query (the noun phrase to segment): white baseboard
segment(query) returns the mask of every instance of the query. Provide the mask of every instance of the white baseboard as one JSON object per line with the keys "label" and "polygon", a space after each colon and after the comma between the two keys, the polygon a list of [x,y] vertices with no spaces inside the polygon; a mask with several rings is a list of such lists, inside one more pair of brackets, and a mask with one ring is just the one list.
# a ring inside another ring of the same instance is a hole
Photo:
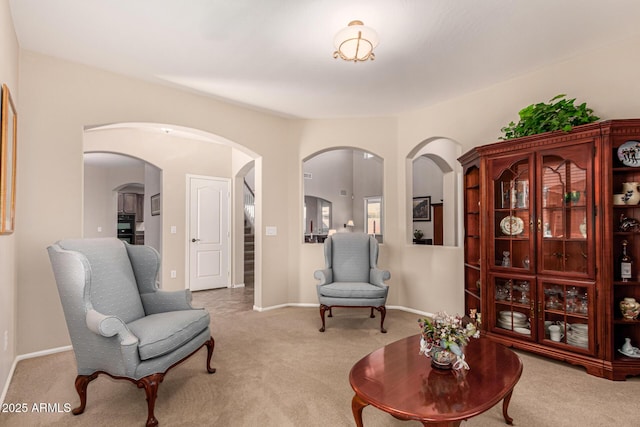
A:
{"label": "white baseboard", "polygon": [[[319,303],[289,303],[287,304],[282,304],[273,306],[265,307],[259,307],[254,305],[253,310],[260,312],[268,311],[280,308],[291,307],[319,307]],[[386,306],[387,309],[404,311],[412,313],[423,316],[433,316],[433,314],[428,312],[421,311],[406,307],[402,306]]]}
{"label": "white baseboard", "polygon": [[260,312],[269,311],[281,308],[285,308],[290,306],[294,306],[291,304],[281,304],[279,305],[272,306],[266,307],[261,307],[254,305],[252,310]]}
{"label": "white baseboard", "polygon": [[10,369],[9,374],[6,381],[0,396],[0,405],[3,404],[16,367],[18,362],[24,360],[37,357],[58,353],[60,352],[72,350],[72,345],[50,349],[40,351],[17,356],[14,360]]}
{"label": "white baseboard", "polygon": [[433,314],[428,312],[417,310],[410,308],[402,306],[389,306],[385,307],[388,309],[392,309],[399,310],[412,313],[423,316],[427,316],[431,317],[435,316]]}

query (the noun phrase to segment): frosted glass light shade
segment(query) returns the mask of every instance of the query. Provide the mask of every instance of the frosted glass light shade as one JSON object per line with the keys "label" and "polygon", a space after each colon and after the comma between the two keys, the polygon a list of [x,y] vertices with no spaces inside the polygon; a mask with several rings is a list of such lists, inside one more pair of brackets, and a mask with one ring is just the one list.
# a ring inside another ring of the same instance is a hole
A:
{"label": "frosted glass light shade", "polygon": [[372,29],[366,26],[360,21],[355,20],[350,22],[348,26],[338,32],[334,39],[334,43],[336,50],[334,53],[334,58],[342,58],[343,60],[356,62],[361,61],[371,60],[375,59],[375,55],[372,50],[377,46],[379,41],[377,33]]}

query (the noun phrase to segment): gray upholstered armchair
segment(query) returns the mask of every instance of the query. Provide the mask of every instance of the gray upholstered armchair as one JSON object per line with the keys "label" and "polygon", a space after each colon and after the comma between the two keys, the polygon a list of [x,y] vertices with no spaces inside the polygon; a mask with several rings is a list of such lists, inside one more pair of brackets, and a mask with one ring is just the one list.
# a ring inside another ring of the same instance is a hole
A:
{"label": "gray upholstered armchair", "polygon": [[154,426],[159,423],[153,414],[158,387],[167,371],[203,347],[207,347],[207,372],[213,373],[210,362],[215,344],[209,330],[210,316],[206,310],[192,308],[190,290],[167,292],[158,289],[156,283],[160,260],[159,253],[149,246],[131,246],[115,238],[96,239],[72,239],[59,241],[48,249],[77,363],[78,375],[74,383],[80,398],[80,406],[73,410],[74,415],[82,414],[86,405],[86,392],[88,384],[102,373],[117,379],[127,379],[145,390],[148,406],[147,426]]}
{"label": "gray upholstered armchair", "polygon": [[320,281],[317,285],[317,292],[320,305],[320,314],[322,321],[320,332],[325,332],[325,312],[329,310],[329,317],[332,317],[332,307],[371,307],[370,317],[374,319],[374,308],[381,313],[380,329],[382,333],[387,333],[383,326],[386,313],[386,300],[388,292],[388,286],[383,282],[391,277],[389,271],[377,269],[378,251],[378,242],[374,237],[363,233],[339,233],[328,237],[324,243],[325,269],[316,271],[314,277]]}

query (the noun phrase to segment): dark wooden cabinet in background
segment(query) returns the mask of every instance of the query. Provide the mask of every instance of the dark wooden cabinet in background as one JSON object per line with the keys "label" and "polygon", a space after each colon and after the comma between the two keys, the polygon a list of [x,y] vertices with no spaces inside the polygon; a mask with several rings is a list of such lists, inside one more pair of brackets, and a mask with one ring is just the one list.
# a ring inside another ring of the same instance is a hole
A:
{"label": "dark wooden cabinet in background", "polygon": [[144,232],[141,224],[144,220],[144,194],[132,193],[118,193],[118,203],[117,207],[119,215],[134,215],[134,235],[131,244],[140,245],[144,244]]}
{"label": "dark wooden cabinet in background", "polygon": [[136,209],[135,213],[136,217],[136,222],[143,222],[144,220],[144,194],[136,194]]}
{"label": "dark wooden cabinet in background", "polygon": [[128,214],[135,214],[137,207],[137,193],[118,193],[118,212]]}
{"label": "dark wooden cabinet in background", "polygon": [[[493,340],[545,356],[583,366],[593,375],[618,380],[640,373],[640,359],[623,355],[618,351],[629,337],[634,346],[640,346],[640,320],[623,320],[617,304],[626,297],[640,298],[640,227],[632,230],[620,230],[620,216],[640,219],[640,204],[613,206],[613,194],[622,192],[622,183],[640,182],[640,120],[614,120],[577,127],[571,132],[554,132],[479,146],[459,158],[463,168],[465,247],[465,310],[474,308],[482,313],[482,330]],[[635,260],[632,280],[622,282],[618,266],[623,240],[627,240],[630,254]],[[618,158],[618,146],[634,147],[638,140],[638,167],[623,164]]]}
{"label": "dark wooden cabinet in background", "polygon": [[118,193],[118,213],[125,214],[132,214],[136,215],[135,222],[140,222],[144,221],[144,194],[132,193]]}
{"label": "dark wooden cabinet in background", "polygon": [[443,245],[443,203],[433,203],[432,206],[433,234],[433,245]]}

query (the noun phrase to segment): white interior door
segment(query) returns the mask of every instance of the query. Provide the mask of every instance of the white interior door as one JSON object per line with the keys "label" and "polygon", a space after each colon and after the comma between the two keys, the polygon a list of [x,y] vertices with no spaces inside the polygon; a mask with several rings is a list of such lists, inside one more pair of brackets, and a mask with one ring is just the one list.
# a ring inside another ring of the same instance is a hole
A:
{"label": "white interior door", "polygon": [[190,209],[189,244],[189,289],[194,290],[203,290],[230,286],[230,180],[220,178],[196,177],[190,176],[189,180],[190,196],[189,205]]}

